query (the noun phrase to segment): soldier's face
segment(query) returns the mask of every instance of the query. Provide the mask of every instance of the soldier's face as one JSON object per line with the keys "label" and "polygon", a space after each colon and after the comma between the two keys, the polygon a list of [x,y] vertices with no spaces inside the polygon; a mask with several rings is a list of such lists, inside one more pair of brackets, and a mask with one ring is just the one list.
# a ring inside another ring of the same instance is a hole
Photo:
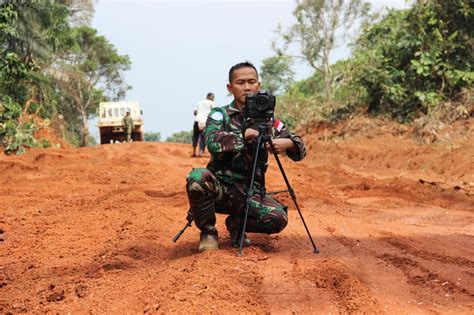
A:
{"label": "soldier's face", "polygon": [[246,67],[234,70],[232,76],[232,80],[227,86],[228,92],[233,95],[236,103],[240,110],[242,110],[245,103],[245,99],[248,94],[253,93],[258,93],[260,85],[256,71],[250,67]]}

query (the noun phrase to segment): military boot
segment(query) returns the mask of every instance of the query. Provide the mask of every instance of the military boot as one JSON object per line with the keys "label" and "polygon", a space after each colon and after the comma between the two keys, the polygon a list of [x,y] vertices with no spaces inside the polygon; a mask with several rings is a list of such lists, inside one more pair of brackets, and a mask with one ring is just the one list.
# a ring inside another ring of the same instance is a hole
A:
{"label": "military boot", "polygon": [[204,198],[194,200],[190,198],[191,204],[190,210],[193,216],[193,220],[196,225],[201,231],[200,240],[199,251],[214,250],[218,250],[218,234],[215,225],[216,220],[215,215],[214,205],[212,200]]}
{"label": "military boot", "polygon": [[201,252],[208,250],[218,250],[218,235],[217,230],[213,227],[205,230],[202,230],[200,236],[200,242],[198,250]]}
{"label": "military boot", "polygon": [[[240,240],[239,236],[240,228],[240,220],[236,218],[233,216],[228,216],[225,221],[226,227],[230,234],[230,238],[232,247],[237,248],[240,246]],[[246,233],[244,233],[243,247],[247,247],[251,245],[251,242],[247,237]]]}

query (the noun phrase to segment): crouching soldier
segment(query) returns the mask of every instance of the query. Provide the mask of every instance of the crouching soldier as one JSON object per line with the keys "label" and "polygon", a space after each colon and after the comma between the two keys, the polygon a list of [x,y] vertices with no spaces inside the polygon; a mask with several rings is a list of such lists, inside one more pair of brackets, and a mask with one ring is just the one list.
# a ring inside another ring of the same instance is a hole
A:
{"label": "crouching soldier", "polygon": [[[229,105],[215,108],[210,112],[204,132],[208,149],[211,154],[211,158],[206,168],[193,169],[188,175],[186,188],[191,211],[195,224],[201,231],[200,238],[199,251],[212,250],[218,249],[218,232],[215,226],[216,222],[216,213],[228,214],[225,221],[226,227],[230,234],[231,246],[239,247],[239,229],[245,213],[245,191],[252,167],[252,159],[253,151],[246,145],[259,135],[257,130],[248,127],[242,135],[243,112],[245,105],[245,99],[248,94],[258,92],[260,84],[256,68],[250,62],[242,62],[231,67],[227,87],[228,91],[233,95],[234,99]],[[259,194],[255,194],[251,199],[246,227],[246,232],[273,234],[282,231],[288,223],[287,208],[275,199],[268,195],[262,199]],[[306,154],[304,143],[301,138],[289,132],[277,119],[271,130],[273,136],[272,143],[277,154],[285,152],[293,160],[298,161],[303,159]],[[252,244],[245,233],[243,246],[248,246]]]}

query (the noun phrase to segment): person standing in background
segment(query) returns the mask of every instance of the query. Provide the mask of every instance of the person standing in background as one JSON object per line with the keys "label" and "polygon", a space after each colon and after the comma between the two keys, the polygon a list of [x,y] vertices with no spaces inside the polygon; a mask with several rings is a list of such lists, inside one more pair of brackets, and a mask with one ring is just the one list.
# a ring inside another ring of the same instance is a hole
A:
{"label": "person standing in background", "polygon": [[126,140],[127,142],[131,142],[132,140],[132,134],[134,126],[133,120],[130,114],[130,109],[128,109],[127,108],[125,117],[123,119],[123,126],[125,130],[126,136]]}
{"label": "person standing in background", "polygon": [[[212,92],[208,92],[205,100],[200,101],[197,105],[194,111],[194,121],[192,142],[193,150],[192,157],[199,156],[203,156],[205,149],[205,141],[203,132],[206,125],[207,118],[211,110],[215,107],[214,100],[215,96]],[[199,142],[199,152],[196,156],[196,149]]]}
{"label": "person standing in background", "polygon": [[200,139],[200,132],[199,130],[197,117],[196,115],[197,113],[196,108],[193,112],[194,118],[193,131],[192,138],[192,142],[193,152],[191,156],[194,157],[196,157],[196,148]]}

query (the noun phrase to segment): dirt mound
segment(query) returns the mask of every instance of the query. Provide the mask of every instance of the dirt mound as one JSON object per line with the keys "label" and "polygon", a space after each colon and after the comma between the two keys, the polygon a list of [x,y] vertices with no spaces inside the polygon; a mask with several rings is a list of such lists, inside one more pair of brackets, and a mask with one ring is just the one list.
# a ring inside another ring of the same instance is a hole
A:
{"label": "dirt mound", "polygon": [[66,123],[61,115],[54,117],[50,120],[45,120],[40,117],[36,115],[29,115],[33,120],[38,128],[34,135],[37,140],[41,143],[45,143],[49,146],[60,148],[73,148],[65,139],[66,133]]}
{"label": "dirt mound", "polygon": [[370,120],[364,117],[336,126],[322,126],[316,127],[317,133],[306,135],[305,139],[308,147],[314,149],[315,154],[308,157],[318,165],[337,165],[341,168],[353,172],[360,170],[367,175],[372,175],[379,178],[405,178],[418,181],[422,184],[430,185],[439,190],[459,190],[470,196],[474,195],[474,173],[471,168],[474,163],[474,144],[472,140],[474,131],[474,119],[459,121],[455,124],[447,127],[438,133],[440,141],[425,146],[422,138],[413,137],[413,130],[405,126],[392,123],[386,124],[381,120]]}
{"label": "dirt mound", "polygon": [[[244,257],[238,257],[225,230],[224,216],[218,216],[219,252],[201,253],[197,251],[199,232],[193,225],[175,244],[170,240],[184,225],[188,206],[185,191],[185,177],[192,168],[205,166],[209,157],[190,159],[191,145],[138,142],[77,149],[34,149],[21,156],[0,156],[1,209],[0,218],[0,312],[5,313],[269,313],[441,313],[472,314],[474,310],[474,253],[472,246],[474,239],[473,164],[474,150],[471,132],[450,130],[451,142],[426,145],[409,138],[407,131],[380,125],[385,131],[366,128],[363,121],[344,127],[340,126],[316,134],[304,136],[308,149],[308,157],[300,163],[292,163],[285,157],[282,161],[306,222],[321,253],[313,255],[311,244],[291,198],[283,193],[277,197],[289,206],[290,225],[278,235],[250,234],[253,246],[244,250]],[[267,181],[269,191],[285,188],[282,176],[271,157]],[[349,130],[364,130],[365,137]]]}

